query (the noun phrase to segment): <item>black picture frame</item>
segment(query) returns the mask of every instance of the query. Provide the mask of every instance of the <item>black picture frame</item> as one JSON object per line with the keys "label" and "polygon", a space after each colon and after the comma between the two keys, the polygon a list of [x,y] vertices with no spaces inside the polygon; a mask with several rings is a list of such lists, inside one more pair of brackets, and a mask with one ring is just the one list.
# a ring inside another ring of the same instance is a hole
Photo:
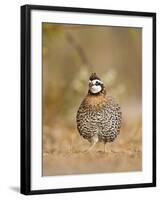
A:
{"label": "black picture frame", "polygon": [[[38,5],[25,5],[21,7],[21,174],[20,189],[21,193],[26,195],[55,193],[74,192],[101,190],[124,189],[131,188],[156,187],[156,13],[144,12],[129,11],[113,10],[106,10],[83,8],[61,7],[50,6]],[[153,103],[153,116],[152,120],[153,124],[153,133],[152,131],[153,142],[152,157],[153,155],[152,166],[152,183],[128,184],[123,185],[103,186],[85,187],[73,188],[66,188],[43,190],[31,190],[31,125],[32,127],[31,120],[31,11],[33,10],[57,11],[72,12],[102,14],[120,15],[127,16],[134,16],[151,17],[153,21],[152,34],[153,32],[153,61],[152,65],[153,91],[153,97],[152,95]]]}

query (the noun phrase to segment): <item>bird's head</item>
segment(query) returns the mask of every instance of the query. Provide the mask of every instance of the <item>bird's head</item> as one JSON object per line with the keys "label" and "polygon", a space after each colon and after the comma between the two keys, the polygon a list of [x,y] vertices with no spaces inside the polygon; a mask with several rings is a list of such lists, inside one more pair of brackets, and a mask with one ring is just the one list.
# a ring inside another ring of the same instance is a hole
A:
{"label": "bird's head", "polygon": [[104,85],[102,81],[100,79],[96,74],[97,73],[92,73],[89,79],[89,93],[94,95],[102,93],[104,93],[105,90]]}

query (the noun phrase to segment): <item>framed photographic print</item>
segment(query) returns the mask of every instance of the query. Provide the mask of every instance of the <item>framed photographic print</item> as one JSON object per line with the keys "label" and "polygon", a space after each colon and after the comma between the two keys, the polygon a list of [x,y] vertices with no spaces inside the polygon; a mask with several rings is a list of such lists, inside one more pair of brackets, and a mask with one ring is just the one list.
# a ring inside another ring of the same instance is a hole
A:
{"label": "framed photographic print", "polygon": [[82,8],[60,7],[32,5],[23,5],[21,9],[21,194],[37,194],[84,191],[132,188],[156,186],[156,14],[147,12],[122,11]]}

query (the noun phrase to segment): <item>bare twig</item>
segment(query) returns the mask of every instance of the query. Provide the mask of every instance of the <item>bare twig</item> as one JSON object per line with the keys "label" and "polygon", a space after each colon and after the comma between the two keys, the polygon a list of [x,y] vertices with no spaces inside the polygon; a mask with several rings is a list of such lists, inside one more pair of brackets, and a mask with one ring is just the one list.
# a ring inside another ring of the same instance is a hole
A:
{"label": "bare twig", "polygon": [[74,38],[70,32],[66,31],[65,32],[66,38],[67,40],[77,52],[79,55],[83,64],[91,68],[92,70],[93,68],[93,66],[89,61],[85,53],[83,48],[82,47]]}

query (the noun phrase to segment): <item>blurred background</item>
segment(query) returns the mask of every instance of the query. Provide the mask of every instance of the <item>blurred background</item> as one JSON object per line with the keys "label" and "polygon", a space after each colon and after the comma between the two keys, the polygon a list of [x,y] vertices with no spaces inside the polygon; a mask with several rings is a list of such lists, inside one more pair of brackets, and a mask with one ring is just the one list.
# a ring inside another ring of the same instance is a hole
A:
{"label": "blurred background", "polygon": [[[142,169],[142,121],[141,117],[142,87],[142,28],[119,27],[78,25],[64,24],[42,23],[43,43],[43,53],[42,57],[43,61],[43,153],[42,157],[43,163],[43,176],[56,175],[115,172],[138,171]],[[112,152],[108,153],[103,153],[103,144],[97,144],[93,151],[88,153],[83,152],[89,145],[88,141],[84,140],[79,134],[76,128],[76,113],[81,102],[87,93],[88,89],[88,81],[89,77],[92,72],[96,72],[104,83],[106,87],[107,92],[114,97],[121,106],[123,119],[121,131],[117,139],[111,145]]]}

